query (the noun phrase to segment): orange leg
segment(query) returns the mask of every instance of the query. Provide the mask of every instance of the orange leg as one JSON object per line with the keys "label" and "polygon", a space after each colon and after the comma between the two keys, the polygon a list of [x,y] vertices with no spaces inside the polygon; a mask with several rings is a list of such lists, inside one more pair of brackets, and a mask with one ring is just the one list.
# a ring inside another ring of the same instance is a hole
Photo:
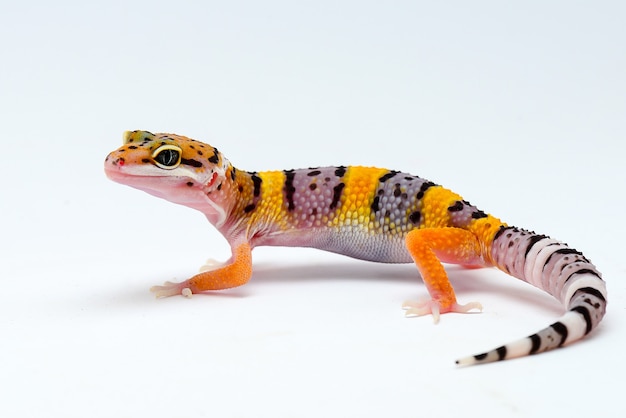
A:
{"label": "orange leg", "polygon": [[481,246],[476,236],[469,231],[457,228],[430,228],[413,230],[406,236],[406,245],[421,275],[431,297],[431,301],[421,302],[405,302],[403,308],[407,309],[406,316],[419,316],[431,314],[436,324],[439,320],[439,314],[449,312],[467,312],[473,309],[483,309],[479,303],[473,302],[463,305],[457,303],[455,293],[441,262],[470,265],[482,265]]}
{"label": "orange leg", "polygon": [[194,293],[212,290],[219,290],[236,287],[247,283],[251,276],[252,272],[252,268],[251,249],[248,243],[244,243],[233,249],[232,261],[223,267],[208,271],[202,272],[181,283],[166,282],[163,286],[153,286],[150,290],[159,298],[182,294],[188,298]]}

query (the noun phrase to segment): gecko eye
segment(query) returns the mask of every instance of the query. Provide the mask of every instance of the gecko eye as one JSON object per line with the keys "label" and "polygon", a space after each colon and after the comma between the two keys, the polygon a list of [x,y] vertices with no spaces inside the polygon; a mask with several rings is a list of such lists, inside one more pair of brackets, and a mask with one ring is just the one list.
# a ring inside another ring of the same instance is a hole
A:
{"label": "gecko eye", "polygon": [[172,145],[164,145],[155,150],[152,156],[157,166],[164,169],[174,169],[180,164],[181,160],[181,151],[182,151],[179,147]]}

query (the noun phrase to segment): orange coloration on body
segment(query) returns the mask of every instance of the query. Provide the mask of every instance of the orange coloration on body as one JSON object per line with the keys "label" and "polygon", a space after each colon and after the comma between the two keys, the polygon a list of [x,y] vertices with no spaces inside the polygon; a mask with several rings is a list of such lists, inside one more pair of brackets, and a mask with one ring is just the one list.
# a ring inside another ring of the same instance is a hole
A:
{"label": "orange coloration on body", "polygon": [[154,286],[150,289],[158,297],[165,297],[182,294],[188,296],[194,293],[215,290],[221,290],[240,286],[248,282],[252,274],[252,264],[251,249],[249,243],[245,243],[233,248],[233,257],[231,263],[215,270],[205,271],[196,275],[185,281],[180,283],[172,283],[168,282],[163,286]]}
{"label": "orange coloration on body", "polygon": [[476,236],[481,246],[485,265],[492,266],[495,264],[491,256],[491,248],[495,234],[501,228],[507,227],[508,225],[492,215],[488,215],[487,217],[475,220],[471,223],[468,229]]}
{"label": "orange coloration on body", "polygon": [[454,290],[450,283],[441,261],[453,263],[481,264],[481,247],[476,236],[469,231],[457,228],[435,228],[431,229],[420,229],[411,231],[406,238],[407,248],[412,256],[433,301],[439,303],[442,312],[448,311],[456,301]]}
{"label": "orange coloration on body", "polygon": [[233,249],[233,259],[232,263],[216,270],[202,272],[194,276],[188,280],[190,289],[194,293],[211,290],[221,290],[236,287],[247,283],[251,276],[252,272],[252,266],[251,249],[248,243],[244,243]]}
{"label": "orange coloration on body", "polygon": [[461,196],[446,189],[440,186],[436,186],[427,190],[424,196],[422,207],[422,212],[424,219],[422,226],[422,228],[430,228],[445,227],[450,224],[450,217],[448,209],[455,201],[462,200]]}

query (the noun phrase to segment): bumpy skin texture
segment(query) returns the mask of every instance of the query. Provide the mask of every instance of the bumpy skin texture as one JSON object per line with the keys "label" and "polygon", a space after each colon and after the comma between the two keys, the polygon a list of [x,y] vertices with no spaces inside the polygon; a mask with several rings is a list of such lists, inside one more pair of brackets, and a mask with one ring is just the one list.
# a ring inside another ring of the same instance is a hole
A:
{"label": "bumpy skin texture", "polygon": [[370,261],[390,263],[415,262],[431,297],[428,302],[405,302],[408,316],[432,314],[436,322],[442,312],[462,312],[481,308],[479,303],[459,304],[441,262],[473,266],[494,266],[551,294],[563,304],[567,312],[550,326],[530,336],[481,354],[460,359],[456,363],[464,365],[490,362],[542,352],[581,339],[599,324],[606,311],[606,289],[600,273],[581,253],[549,237],[509,226],[472,205],[460,196],[432,182],[410,174],[380,168],[347,166],[261,172],[247,172],[236,169],[215,147],[178,135],[134,131],[125,133],[123,146],[109,154],[105,161],[105,171],[112,180],[137,188],[164,199],[200,210],[228,241],[232,250],[232,258],[222,266],[213,266],[181,283],[169,283],[151,288],[160,297],[229,288],[245,284],[252,275],[251,249],[260,245],[312,247]]}

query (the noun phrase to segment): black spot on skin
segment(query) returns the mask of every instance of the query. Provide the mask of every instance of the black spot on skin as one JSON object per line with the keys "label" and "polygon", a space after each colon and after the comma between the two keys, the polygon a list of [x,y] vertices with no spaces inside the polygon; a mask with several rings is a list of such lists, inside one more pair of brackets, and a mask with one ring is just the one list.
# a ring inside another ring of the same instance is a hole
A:
{"label": "black spot on skin", "polygon": [[431,187],[435,186],[435,184],[431,182],[424,182],[420,188],[419,192],[417,193],[416,198],[419,200],[421,200],[424,196],[425,191]]}
{"label": "black spot on skin", "polygon": [[144,158],[142,159],[142,163],[150,163],[151,161],[150,159]]}
{"label": "black spot on skin", "polygon": [[586,329],[585,334],[587,334],[592,330],[593,326],[590,313],[588,309],[586,307],[582,306],[577,306],[571,309],[571,311],[574,311],[580,313],[583,317],[586,323]]}
{"label": "black spot on skin", "polygon": [[485,359],[487,357],[487,353],[482,353],[484,354],[475,355],[474,357],[477,361],[481,361]]}
{"label": "black spot on skin", "polygon": [[330,182],[331,178],[330,180],[330,177],[325,177],[324,181],[327,183]]}
{"label": "black spot on skin", "polygon": [[502,346],[498,348],[497,347],[496,351],[498,355],[498,360],[504,360],[506,356],[507,352],[507,350],[505,346]]}
{"label": "black spot on skin", "polygon": [[288,205],[288,211],[292,211],[296,208],[293,200],[295,189],[293,183],[295,176],[295,171],[291,170],[284,171],[286,177],[284,189]]}
{"label": "black spot on skin", "polygon": [[333,190],[333,199],[330,205],[330,209],[332,209],[336,208],[340,200],[342,191],[344,189],[345,185],[344,183],[340,183],[334,187]]}
{"label": "black spot on skin", "polygon": [[208,158],[208,161],[214,164],[217,164],[219,162],[219,158],[217,154],[215,154]]}
{"label": "black spot on skin", "polygon": [[387,173],[379,178],[379,182],[383,183],[397,175],[400,172],[393,170],[392,170]]}
{"label": "black spot on skin", "polygon": [[318,208],[313,208],[311,212],[312,217],[313,216],[316,216],[318,212],[317,209]]}
{"label": "black spot on skin", "polygon": [[307,173],[307,176],[313,177],[318,175],[322,173],[321,172],[320,170],[314,170]]}
{"label": "black spot on skin", "polygon": [[567,328],[564,324],[560,322],[555,323],[550,326],[561,336],[561,340],[558,345],[559,347],[563,345],[566,340],[568,335],[568,332]]}
{"label": "black spot on skin", "polygon": [[464,205],[462,201],[456,201],[454,205],[449,207],[448,206],[448,211],[453,212],[462,211],[464,207]]}
{"label": "black spot on skin", "polygon": [[342,177],[345,175],[346,171],[346,167],[342,166],[339,166],[335,171],[335,175],[338,177]]}
{"label": "black spot on skin", "polygon": [[182,158],[181,160],[181,164],[187,165],[195,167],[202,167],[203,165],[201,162],[193,159],[186,159]]}
{"label": "black spot on skin", "polygon": [[512,241],[511,240],[508,244],[508,248],[511,248],[515,243]]}
{"label": "black spot on skin", "polygon": [[565,254],[574,254],[582,256],[582,253],[574,249],[568,248],[562,248],[553,252],[546,260],[543,267],[545,269],[546,266],[550,261],[554,254],[564,255]]}
{"label": "black spot on skin", "polygon": [[600,291],[594,288],[590,287],[586,287],[580,289],[576,291],[572,298],[572,299],[576,297],[576,295],[580,292],[594,296],[600,300],[606,303],[606,300]]}
{"label": "black spot on skin", "polygon": [[377,212],[380,210],[379,205],[379,196],[376,196],[373,201],[371,205],[371,209],[373,212]]}
{"label": "black spot on skin", "polygon": [[538,242],[549,237],[542,235],[533,235],[528,241],[528,245],[525,251],[524,256],[525,257],[527,256],[534,245]]}
{"label": "black spot on skin", "polygon": [[309,185],[309,189],[312,191],[316,190],[317,186],[317,184],[316,183],[312,183]]}
{"label": "black spot on skin", "polygon": [[421,219],[421,214],[419,211],[415,211],[409,215],[409,220],[415,225],[419,224],[419,223]]}
{"label": "black spot on skin", "polygon": [[236,170],[234,166],[233,168],[232,166],[230,174],[232,182],[233,180],[234,182],[236,174]]}
{"label": "black spot on skin", "polygon": [[190,144],[189,146],[190,148],[195,150],[195,148],[193,144]]}
{"label": "black spot on skin", "polygon": [[247,213],[248,213],[255,209],[255,204],[251,204],[247,205],[244,209],[244,212]]}
{"label": "black spot on skin", "polygon": [[198,150],[197,153],[198,155],[203,156],[204,155],[202,151]]}
{"label": "black spot on skin", "polygon": [[529,352],[529,354],[533,354],[537,353],[540,348],[541,344],[541,338],[536,334],[534,334],[528,337],[531,341],[531,348]]}
{"label": "black spot on skin", "polygon": [[188,182],[185,184],[189,187],[192,187],[193,186],[193,182]]}
{"label": "black spot on skin", "polygon": [[137,149],[138,147],[134,145],[131,145],[127,147],[130,149]]}
{"label": "black spot on skin", "polygon": [[414,179],[411,177],[404,177],[404,179],[408,181],[412,181]]}
{"label": "black spot on skin", "polygon": [[243,192],[244,188],[242,185],[239,185],[238,190],[240,193]]}
{"label": "black spot on skin", "polygon": [[251,173],[251,179],[253,183],[254,187],[253,192],[254,197],[258,197],[260,194],[262,179],[255,174],[257,173]]}
{"label": "black spot on skin", "polygon": [[217,186],[217,190],[220,191],[222,186],[222,183],[221,183]]}
{"label": "black spot on skin", "polygon": [[379,189],[377,193],[379,197],[380,196],[384,195],[384,189],[380,189],[380,191]]}
{"label": "black spot on skin", "polygon": [[487,217],[488,215],[484,212],[480,210],[476,210],[478,211],[473,212],[471,216],[474,219],[479,219]]}
{"label": "black spot on skin", "polygon": [[494,236],[494,240],[501,236],[507,229],[510,229],[510,227],[500,226],[500,227]]}
{"label": "black spot on skin", "polygon": [[394,193],[394,197],[398,197],[401,196],[402,192],[400,186],[400,184],[396,184],[395,186]]}

